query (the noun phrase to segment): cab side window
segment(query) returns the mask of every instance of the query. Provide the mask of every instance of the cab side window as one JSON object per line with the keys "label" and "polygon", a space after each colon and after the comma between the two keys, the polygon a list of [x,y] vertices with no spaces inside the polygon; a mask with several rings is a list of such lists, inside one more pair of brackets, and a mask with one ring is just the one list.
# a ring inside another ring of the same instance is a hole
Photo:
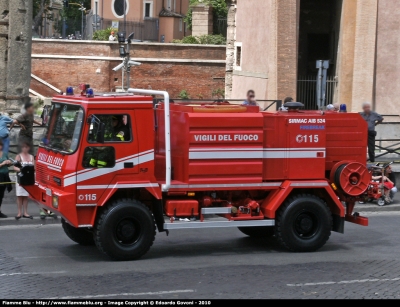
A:
{"label": "cab side window", "polygon": [[83,161],[83,168],[111,168],[115,166],[115,151],[114,147],[110,146],[106,146],[96,147],[86,147],[84,152]]}
{"label": "cab side window", "polygon": [[104,142],[130,142],[132,139],[131,127],[131,123],[130,116],[126,114],[102,115],[95,114],[92,117],[92,122],[90,125],[88,140],[91,143],[96,143],[98,135],[99,127],[104,124]]}

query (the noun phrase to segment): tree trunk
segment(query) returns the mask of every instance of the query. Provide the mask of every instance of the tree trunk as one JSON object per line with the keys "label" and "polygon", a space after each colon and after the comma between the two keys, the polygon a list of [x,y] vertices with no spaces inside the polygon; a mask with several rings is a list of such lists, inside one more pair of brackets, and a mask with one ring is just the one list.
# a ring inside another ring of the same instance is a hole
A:
{"label": "tree trunk", "polygon": [[38,12],[34,18],[33,21],[33,31],[37,34],[38,34],[38,30],[39,26],[41,26],[43,18],[43,15],[45,11],[46,7],[46,1],[44,0],[40,0],[40,6]]}

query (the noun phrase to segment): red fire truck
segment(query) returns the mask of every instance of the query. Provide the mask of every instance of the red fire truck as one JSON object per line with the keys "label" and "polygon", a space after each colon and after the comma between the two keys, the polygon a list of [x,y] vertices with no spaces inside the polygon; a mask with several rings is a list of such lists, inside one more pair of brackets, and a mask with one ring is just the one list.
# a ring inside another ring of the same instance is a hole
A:
{"label": "red fire truck", "polygon": [[[70,92],[53,98],[48,128],[39,147],[36,160],[36,177],[34,185],[25,185],[31,196],[39,205],[61,216],[63,229],[69,238],[82,245],[96,244],[100,251],[117,260],[138,259],[146,253],[153,243],[156,233],[180,229],[236,227],[245,234],[251,236],[273,236],[288,250],[298,252],[316,251],[326,243],[332,231],[343,233],[345,221],[367,226],[369,220],[353,212],[355,201],[364,199],[371,177],[366,166],[367,125],[359,114],[300,110],[298,103],[288,104],[289,111],[265,112],[254,106],[242,106],[225,103],[170,102],[168,92],[130,89],[128,93],[93,94],[90,88],[78,96]],[[154,105],[152,95],[161,95],[162,101]]]}

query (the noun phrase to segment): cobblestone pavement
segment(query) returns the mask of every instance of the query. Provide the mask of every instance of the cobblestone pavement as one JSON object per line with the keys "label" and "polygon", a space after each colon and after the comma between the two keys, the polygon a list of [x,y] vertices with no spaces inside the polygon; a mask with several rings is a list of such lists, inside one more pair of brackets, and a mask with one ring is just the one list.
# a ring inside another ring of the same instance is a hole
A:
{"label": "cobblestone pavement", "polygon": [[95,247],[81,247],[68,240],[58,224],[42,226],[34,225],[0,227],[0,298],[154,298],[173,299],[180,298],[232,298],[400,298],[400,244],[398,238],[400,213],[382,212],[370,214],[370,227],[363,227],[346,223],[345,235],[333,234],[326,246],[316,253],[288,253],[280,248],[273,239],[253,239],[245,236],[235,229],[218,229],[179,231],[171,232],[169,238],[164,234],[158,234],[155,243],[149,253],[139,261],[129,262],[113,262],[99,253]]}

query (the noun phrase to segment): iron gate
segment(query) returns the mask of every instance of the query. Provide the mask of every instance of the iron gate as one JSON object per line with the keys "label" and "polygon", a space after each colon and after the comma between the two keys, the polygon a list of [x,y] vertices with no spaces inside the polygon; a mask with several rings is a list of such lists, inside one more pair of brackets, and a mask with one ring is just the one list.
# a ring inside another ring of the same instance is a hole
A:
{"label": "iron gate", "polygon": [[[297,85],[297,101],[301,102],[305,105],[305,109],[314,110],[318,109],[317,106],[317,97],[316,93],[317,87],[317,76],[302,76],[298,78]],[[326,94],[326,98],[325,105],[333,104],[334,94],[337,87],[337,81],[336,77],[332,76],[327,76]]]}

